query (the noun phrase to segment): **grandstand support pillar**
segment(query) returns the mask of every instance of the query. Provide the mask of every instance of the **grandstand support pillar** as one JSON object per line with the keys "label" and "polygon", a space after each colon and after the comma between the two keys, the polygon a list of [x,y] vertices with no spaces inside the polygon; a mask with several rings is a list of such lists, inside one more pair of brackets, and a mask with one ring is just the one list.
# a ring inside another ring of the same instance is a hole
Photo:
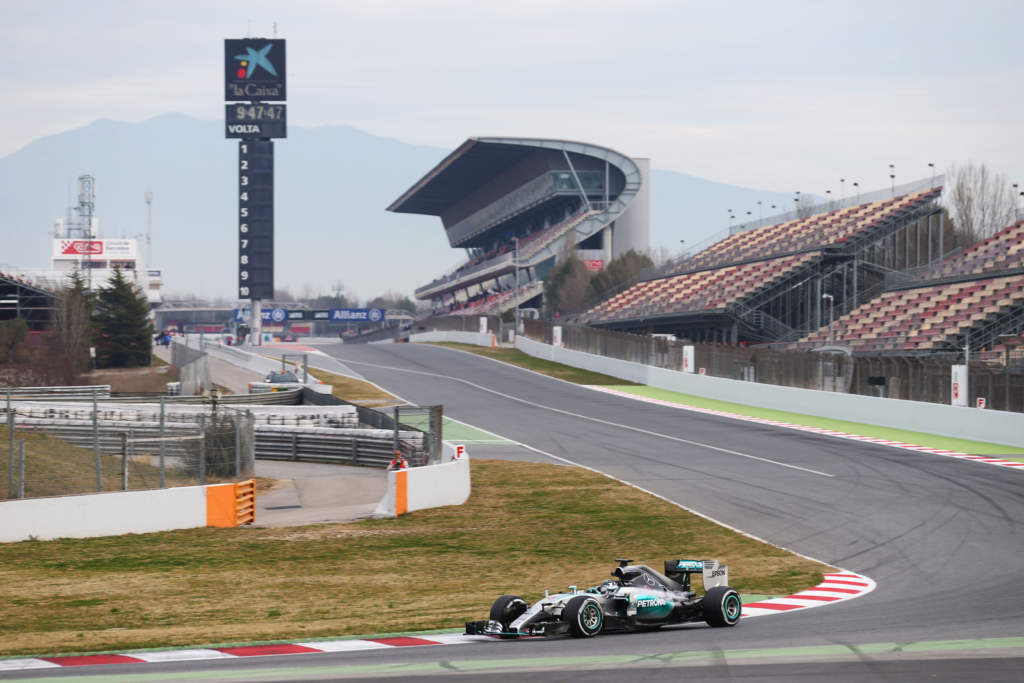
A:
{"label": "grandstand support pillar", "polygon": [[943,241],[944,225],[943,214],[939,211],[938,218],[938,257],[940,261],[945,252],[944,251]]}
{"label": "grandstand support pillar", "polygon": [[251,314],[252,323],[250,332],[251,336],[250,344],[256,346],[262,346],[262,320],[261,299],[252,299]]}
{"label": "grandstand support pillar", "polygon": [[852,307],[848,310],[855,310],[858,306],[858,268],[857,253],[855,250],[854,252],[852,264],[853,264],[852,279]]}
{"label": "grandstand support pillar", "polygon": [[819,272],[815,282],[815,308],[814,306],[815,324],[814,329],[819,329],[822,325],[822,276]]}
{"label": "grandstand support pillar", "polygon": [[736,345],[738,342],[738,324],[734,322],[731,327],[731,344]]}
{"label": "grandstand support pillar", "polygon": [[566,161],[575,181],[577,186],[579,189],[582,200],[588,211],[592,210],[590,203],[585,190],[570,159],[567,151],[563,149],[563,154]]}

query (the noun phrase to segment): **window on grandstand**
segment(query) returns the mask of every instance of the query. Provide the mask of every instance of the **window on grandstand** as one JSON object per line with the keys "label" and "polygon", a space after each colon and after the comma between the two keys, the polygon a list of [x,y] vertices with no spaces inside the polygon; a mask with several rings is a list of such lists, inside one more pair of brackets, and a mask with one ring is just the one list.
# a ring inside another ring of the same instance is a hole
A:
{"label": "window on grandstand", "polygon": [[[604,191],[604,174],[600,171],[577,171],[576,175],[579,177],[579,182],[586,191]],[[579,188],[575,179],[570,171],[557,171],[552,173],[554,180],[554,186],[556,190],[578,190]]]}

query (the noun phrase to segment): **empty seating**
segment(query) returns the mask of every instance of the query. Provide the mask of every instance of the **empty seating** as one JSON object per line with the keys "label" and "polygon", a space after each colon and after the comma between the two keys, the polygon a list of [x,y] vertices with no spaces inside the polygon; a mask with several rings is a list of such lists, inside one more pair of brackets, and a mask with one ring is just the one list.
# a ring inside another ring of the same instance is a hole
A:
{"label": "empty seating", "polygon": [[797,270],[817,258],[820,252],[806,252],[792,255],[671,276],[638,283],[587,312],[581,318],[586,322],[599,322],[638,318],[654,314],[689,313],[726,309],[729,304],[740,301],[760,290],[790,276]]}
{"label": "empty seating", "polygon": [[994,271],[1007,270],[1024,267],[1024,221],[1020,221],[1005,228],[994,235],[966,249],[961,253],[944,261],[936,267],[921,275],[918,279],[929,280],[960,275],[981,274]]}
{"label": "empty seating", "polygon": [[901,213],[933,201],[941,191],[940,187],[893,198],[844,208],[804,218],[736,233],[718,242],[689,259],[681,266],[680,270],[694,270],[789,253],[841,243],[856,235],[867,232]]}
{"label": "empty seating", "polygon": [[[841,317],[833,323],[833,339],[858,351],[925,351],[945,349],[953,340],[979,324],[1000,317],[1014,307],[1024,306],[1024,274],[1019,274],[889,291]],[[802,339],[801,343],[825,343],[829,338],[829,327],[825,326]]]}

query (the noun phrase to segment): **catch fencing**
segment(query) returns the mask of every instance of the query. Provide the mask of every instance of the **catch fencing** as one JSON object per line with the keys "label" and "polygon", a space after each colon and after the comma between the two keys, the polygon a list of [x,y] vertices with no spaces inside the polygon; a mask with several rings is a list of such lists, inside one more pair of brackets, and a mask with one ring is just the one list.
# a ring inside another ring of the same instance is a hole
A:
{"label": "catch fencing", "polygon": [[209,481],[237,480],[252,476],[256,459],[289,460],[386,467],[398,451],[413,467],[441,461],[442,407],[401,406],[376,411],[308,390],[304,393],[315,398],[316,404],[297,406],[230,405],[209,398],[201,405],[162,398],[160,403],[81,401],[9,400],[0,413],[0,433],[8,447],[8,465],[0,479],[0,494],[11,498],[205,484]]}
{"label": "catch fencing", "polygon": [[[711,376],[792,387],[832,391],[870,396],[880,396],[949,405],[951,399],[951,367],[964,361],[951,354],[945,357],[923,356],[853,356],[834,346],[831,350],[786,349],[716,343],[693,343],[599,329],[578,325],[562,325],[562,339],[564,348],[666,369],[683,370],[683,346],[694,346],[694,372]],[[1024,412],[1024,363],[1008,355],[1004,362],[972,358],[969,364],[969,404],[976,407],[982,398],[986,409]],[[524,320],[524,335],[536,341],[552,344],[554,324],[546,321]]]}

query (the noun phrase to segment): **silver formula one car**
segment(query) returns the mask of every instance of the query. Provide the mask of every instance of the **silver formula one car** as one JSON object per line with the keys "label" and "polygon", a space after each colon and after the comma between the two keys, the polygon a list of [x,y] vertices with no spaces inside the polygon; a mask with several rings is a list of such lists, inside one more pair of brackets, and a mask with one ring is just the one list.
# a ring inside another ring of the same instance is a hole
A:
{"label": "silver formula one car", "polygon": [[[466,634],[513,638],[521,636],[549,636],[567,633],[577,637],[594,637],[603,631],[650,630],[666,625],[702,621],[713,627],[736,626],[741,616],[741,600],[737,591],[728,586],[728,567],[715,560],[666,560],[664,574],[642,564],[633,565],[632,560],[619,559],[610,579],[597,586],[581,590],[571,585],[569,593],[548,595],[531,605],[516,595],[503,595],[494,602],[488,620],[466,622]],[[705,594],[699,598],[691,588],[691,574],[702,573]]]}

